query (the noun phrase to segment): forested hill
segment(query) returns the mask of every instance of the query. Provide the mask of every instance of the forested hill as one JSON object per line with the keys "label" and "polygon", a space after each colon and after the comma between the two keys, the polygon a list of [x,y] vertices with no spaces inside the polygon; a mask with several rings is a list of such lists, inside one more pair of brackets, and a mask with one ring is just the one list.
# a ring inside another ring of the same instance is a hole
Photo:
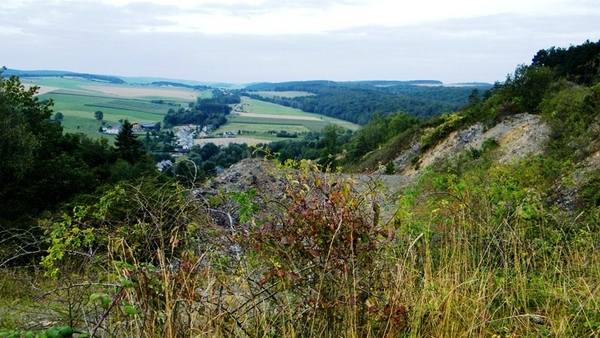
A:
{"label": "forested hill", "polygon": [[98,81],[119,84],[123,84],[128,83],[117,76],[103,75],[84,73],[80,73],[67,71],[47,70],[25,70],[7,69],[3,72],[3,76],[9,77],[12,76],[16,76],[21,78],[34,77],[75,77],[82,78],[94,81]]}
{"label": "forested hill", "polygon": [[[459,86],[444,86],[441,82],[433,80],[398,81],[371,81],[339,82],[321,80],[315,81],[252,84],[245,87],[244,94],[254,98],[300,109],[307,112],[317,113],[338,118],[365,125],[376,111],[385,115],[401,111],[426,119],[444,113],[458,110],[469,103],[469,96],[475,92],[477,95],[491,88],[491,84],[479,84]],[[271,91],[275,92],[292,91],[306,92],[312,95],[290,97],[274,95],[262,96],[260,91]]]}

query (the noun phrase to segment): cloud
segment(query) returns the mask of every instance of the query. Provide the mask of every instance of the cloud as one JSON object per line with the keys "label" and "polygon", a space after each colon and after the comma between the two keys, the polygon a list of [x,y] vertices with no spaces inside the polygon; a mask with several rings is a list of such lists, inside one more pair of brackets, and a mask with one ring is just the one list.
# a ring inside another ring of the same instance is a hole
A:
{"label": "cloud", "polygon": [[246,82],[320,79],[343,80],[382,79],[437,79],[447,82],[490,81],[501,80],[520,63],[528,63],[537,50],[554,46],[567,46],[600,36],[597,18],[600,14],[600,3],[586,0],[562,1],[524,1],[508,0],[439,2],[431,0],[420,0],[407,7],[400,7],[400,2],[380,0],[310,0],[306,1],[276,0],[237,1],[107,0],[91,2],[86,0],[7,0],[0,8],[3,61],[7,67],[26,69],[57,69],[129,76],[158,76],[213,81]]}

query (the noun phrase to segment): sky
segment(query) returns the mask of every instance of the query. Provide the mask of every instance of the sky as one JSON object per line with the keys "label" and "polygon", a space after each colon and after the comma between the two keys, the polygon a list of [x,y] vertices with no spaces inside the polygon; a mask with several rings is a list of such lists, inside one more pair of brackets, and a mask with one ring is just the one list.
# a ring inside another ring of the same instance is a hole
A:
{"label": "sky", "polygon": [[562,47],[600,40],[600,0],[456,0],[452,1],[414,0],[85,0],[3,0],[0,9],[0,66],[23,70],[59,70],[119,76],[142,76],[242,84],[246,83],[312,80],[352,81],[361,80],[437,80],[448,83],[503,81],[520,64],[529,64],[537,51],[555,46]]}

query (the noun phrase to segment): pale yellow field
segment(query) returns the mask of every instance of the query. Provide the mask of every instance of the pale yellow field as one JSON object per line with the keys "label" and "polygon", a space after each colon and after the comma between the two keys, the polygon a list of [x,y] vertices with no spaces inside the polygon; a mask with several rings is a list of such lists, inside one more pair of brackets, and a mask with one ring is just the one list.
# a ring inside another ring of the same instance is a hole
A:
{"label": "pale yellow field", "polygon": [[[61,88],[56,87],[46,86],[38,86],[39,88],[36,95],[40,95],[45,94]],[[33,84],[23,83],[24,87],[28,90],[29,88],[33,86]]]}
{"label": "pale yellow field", "polygon": [[131,87],[123,86],[105,86],[89,85],[79,86],[84,89],[100,92],[102,93],[127,97],[154,96],[196,100],[196,93],[189,91],[173,89]]}

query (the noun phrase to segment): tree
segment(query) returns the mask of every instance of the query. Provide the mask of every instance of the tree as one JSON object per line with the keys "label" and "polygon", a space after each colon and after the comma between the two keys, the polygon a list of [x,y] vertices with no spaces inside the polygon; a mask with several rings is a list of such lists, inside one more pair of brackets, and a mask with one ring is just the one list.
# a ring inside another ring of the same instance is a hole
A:
{"label": "tree", "polygon": [[329,124],[323,128],[322,133],[321,143],[323,146],[322,154],[321,163],[325,168],[335,169],[336,163],[335,159],[340,149],[340,139],[344,133],[344,129],[336,124]]}
{"label": "tree", "polygon": [[474,106],[480,103],[481,102],[479,90],[476,88],[472,90],[469,96],[469,106]]}
{"label": "tree", "polygon": [[103,112],[101,111],[96,111],[95,113],[95,117],[98,121],[102,121],[103,119]]}
{"label": "tree", "polygon": [[3,163],[0,167],[0,179],[4,184],[22,178],[33,165],[35,161],[35,155],[42,145],[38,134],[44,129],[52,113],[51,111],[52,101],[38,102],[37,93],[38,87],[34,86],[26,90],[17,77],[13,76],[8,79],[2,78],[2,69],[0,69],[0,157]]}
{"label": "tree", "polygon": [[55,121],[62,121],[64,119],[64,115],[60,112],[58,112],[54,114],[54,117]]}
{"label": "tree", "polygon": [[133,132],[133,126],[128,120],[124,120],[123,124],[121,129],[117,135],[115,141],[116,151],[119,157],[123,159],[132,164],[139,160],[142,154],[141,148],[142,146],[141,142],[137,140],[137,136]]}

